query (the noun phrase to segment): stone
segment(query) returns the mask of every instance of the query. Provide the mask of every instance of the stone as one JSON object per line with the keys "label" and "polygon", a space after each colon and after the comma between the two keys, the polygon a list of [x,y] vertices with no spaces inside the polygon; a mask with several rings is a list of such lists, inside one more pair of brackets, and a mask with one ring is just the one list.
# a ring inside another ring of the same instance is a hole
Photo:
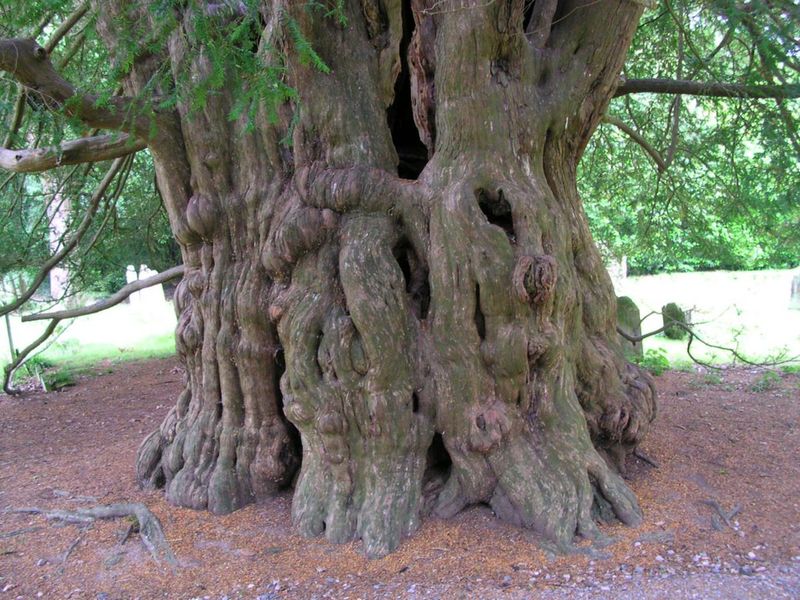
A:
{"label": "stone", "polygon": [[[641,336],[641,320],[639,308],[631,298],[626,296],[617,297],[617,311],[618,327],[631,337],[637,337]],[[626,357],[629,360],[634,361],[643,357],[642,341],[632,342],[620,335],[619,337]]]}
{"label": "stone", "polygon": [[800,272],[797,272],[793,277],[791,285],[791,290],[789,308],[795,310],[800,310]]}
{"label": "stone", "polygon": [[667,338],[679,340],[686,338],[688,334],[685,327],[689,325],[686,313],[675,303],[668,303],[662,307],[662,316],[664,328],[664,334]]}

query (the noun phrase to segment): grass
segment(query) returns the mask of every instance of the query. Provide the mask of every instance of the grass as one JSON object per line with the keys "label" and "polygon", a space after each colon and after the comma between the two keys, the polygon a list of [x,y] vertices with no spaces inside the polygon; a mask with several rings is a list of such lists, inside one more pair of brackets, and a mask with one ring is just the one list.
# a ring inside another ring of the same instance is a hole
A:
{"label": "grass", "polygon": [[[643,316],[653,311],[659,312],[664,304],[672,301],[692,310],[692,319],[699,335],[717,345],[737,347],[739,352],[756,361],[767,361],[782,352],[790,356],[800,356],[800,310],[788,310],[790,284],[793,272],[787,269],[751,272],[715,272],[674,274],[627,278],[617,285],[617,295],[629,295],[638,305]],[[45,370],[65,378],[81,374],[99,367],[109,369],[119,362],[171,356],[175,351],[173,334],[176,321],[171,302],[162,302],[146,306],[123,304],[106,311],[69,322],[56,340],[38,358],[49,366]],[[693,364],[686,352],[686,342],[670,340],[660,335],[644,340],[645,359],[654,369],[663,371],[667,367],[688,368]],[[39,335],[44,328],[42,323],[21,323],[18,318],[11,320],[16,348],[21,348]],[[733,358],[729,354],[695,343],[692,351],[702,360],[718,364],[730,363]],[[650,315],[642,322],[642,332],[649,332],[662,326],[660,315]],[[782,366],[783,372],[798,372],[800,361]],[[8,346],[4,342],[0,351],[0,364],[8,361]]]}
{"label": "grass", "polygon": [[[615,282],[617,294],[630,296],[638,306],[643,317],[651,312],[660,312],[662,306],[670,302],[675,302],[685,309],[692,309],[691,317],[694,328],[702,338],[716,345],[736,348],[739,353],[756,362],[768,362],[780,355],[787,357],[800,357],[800,310],[789,310],[789,296],[792,277],[796,270],[767,270],[746,272],[730,272],[724,271],[670,274],[628,278],[620,282]],[[660,351],[673,368],[688,368],[694,364],[686,351],[687,341],[670,340],[660,334],[643,341],[644,350]],[[729,353],[706,347],[695,341],[692,346],[692,354],[704,361],[718,365],[731,363],[734,359]],[[649,315],[642,323],[643,334],[662,327],[661,315]],[[787,369],[796,368],[800,361],[795,360]]]}
{"label": "grass", "polygon": [[175,353],[174,333],[170,332],[153,336],[138,342],[130,347],[99,343],[87,344],[80,344],[77,340],[71,339],[64,342],[57,342],[41,355],[50,363],[66,368],[74,373],[79,374],[90,370],[98,365],[107,366],[127,361],[169,357]]}
{"label": "grass", "polygon": [[[57,381],[66,382],[68,377],[74,377],[100,368],[108,370],[120,362],[172,356],[175,352],[174,331],[176,320],[171,302],[161,302],[145,306],[122,304],[103,312],[76,319],[60,329],[58,337],[42,352],[33,359],[46,366],[41,370],[47,377],[56,377]],[[12,320],[12,330],[16,349],[21,349],[40,334],[46,325],[37,322],[21,323],[18,317]],[[0,351],[0,363],[8,362],[9,353],[6,343]]]}

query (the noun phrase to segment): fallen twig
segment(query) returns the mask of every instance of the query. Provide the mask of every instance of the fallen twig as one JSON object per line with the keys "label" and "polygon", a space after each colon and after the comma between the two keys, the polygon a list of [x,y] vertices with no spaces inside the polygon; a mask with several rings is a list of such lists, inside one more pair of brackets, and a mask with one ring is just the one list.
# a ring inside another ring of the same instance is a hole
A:
{"label": "fallen twig", "polygon": [[661,466],[656,461],[645,454],[644,452],[637,448],[634,452],[634,456],[645,462],[650,465],[654,468],[658,469]]}
{"label": "fallen twig", "polygon": [[109,519],[129,517],[135,518],[138,523],[138,530],[143,543],[150,552],[154,560],[159,564],[162,560],[174,567],[178,564],[177,560],[165,537],[160,523],[156,516],[142,503],[118,503],[71,511],[61,510],[45,510],[34,507],[15,509],[10,509],[6,512],[16,513],[39,514],[50,520],[57,520],[72,524],[87,525],[98,519]]}
{"label": "fallen twig", "polygon": [[43,529],[40,527],[28,527],[22,529],[16,530],[9,532],[0,533],[0,539],[5,539],[13,537],[27,533],[33,532]]}
{"label": "fallen twig", "polygon": [[122,534],[119,540],[119,546],[124,545],[134,532],[136,528],[135,523],[130,523],[126,529]]}
{"label": "fallen twig", "polygon": [[64,554],[61,560],[61,564],[58,570],[58,574],[63,573],[67,561],[69,557],[73,551],[79,544],[83,536],[84,530],[82,529],[80,534],[71,544],[67,549]]}
{"label": "fallen twig", "polygon": [[[736,515],[740,513],[742,508],[741,505],[736,505],[730,513],[726,513],[720,504],[720,503],[713,499],[709,499],[707,500],[703,500],[702,503],[715,509],[715,510],[726,526],[732,529],[735,529],[732,520]],[[713,517],[712,519],[712,527],[714,524]]]}
{"label": "fallen twig", "polygon": [[53,491],[53,495],[59,497],[78,502],[97,502],[98,498],[93,496],[73,496],[70,492],[62,490],[54,489]]}

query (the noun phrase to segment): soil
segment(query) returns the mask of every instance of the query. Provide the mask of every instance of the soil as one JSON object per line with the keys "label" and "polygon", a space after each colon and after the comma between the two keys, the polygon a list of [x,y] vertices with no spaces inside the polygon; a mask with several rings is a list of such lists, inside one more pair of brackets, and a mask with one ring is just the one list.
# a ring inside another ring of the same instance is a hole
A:
{"label": "soil", "polygon": [[[167,505],[162,493],[137,490],[133,476],[134,453],[143,436],[158,426],[178,394],[182,375],[174,359],[117,365],[60,392],[0,398],[0,510],[0,593],[3,598],[247,598],[263,600],[283,598],[485,597],[510,598],[797,598],[800,594],[800,377],[796,374],[764,375],[763,371],[738,369],[715,373],[669,372],[657,378],[660,404],[658,423],[641,449],[658,467],[638,458],[630,462],[628,476],[645,512],[645,523],[637,529],[612,524],[602,527],[611,540],[605,545],[578,543],[574,553],[558,556],[529,533],[494,519],[489,507],[474,507],[450,521],[427,518],[419,532],[388,557],[377,560],[364,559],[359,544],[333,545],[322,539],[303,539],[290,526],[290,492],[223,517]],[[70,509],[124,501],[145,503],[159,518],[181,566],[176,569],[156,564],[135,534],[125,544],[118,542],[130,523],[123,520],[98,522],[84,529],[48,521],[42,516],[7,512],[15,508]]]}

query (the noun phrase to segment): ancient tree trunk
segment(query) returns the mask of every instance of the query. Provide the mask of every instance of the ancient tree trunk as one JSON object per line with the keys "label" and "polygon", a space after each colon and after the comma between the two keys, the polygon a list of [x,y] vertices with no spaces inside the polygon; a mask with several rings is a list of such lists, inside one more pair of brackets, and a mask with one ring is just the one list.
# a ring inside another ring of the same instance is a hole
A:
{"label": "ancient tree trunk", "polygon": [[[474,503],[489,503],[498,516],[567,546],[576,534],[595,537],[597,509],[633,525],[642,518],[636,499],[619,474],[626,457],[646,433],[656,411],[649,376],[624,360],[617,335],[614,292],[590,235],[575,185],[576,165],[615,88],[641,8],[631,0],[501,0],[345,0],[344,21],[306,10],[304,2],[262,2],[261,47],[286,49],[286,80],[301,98],[274,120],[260,113],[254,129],[230,120],[233,84],[211,93],[201,111],[182,104],[175,116],[163,116],[151,146],[159,181],[187,269],[176,296],[179,313],[178,349],[187,371],[187,387],[159,430],[143,441],[136,466],[143,485],[165,486],[168,499],[181,505],[225,513],[294,483],[293,519],[301,532],[340,542],[361,538],[369,557],[390,553],[429,511],[447,517]],[[141,58],[128,80],[129,92],[139,91],[162,60],[199,80],[213,68],[209,54],[193,44],[188,11],[164,55]],[[118,23],[147,14],[98,2],[103,14],[99,27],[112,45]],[[327,74],[297,57],[290,40],[299,31],[332,71]],[[292,124],[291,144],[280,144]]]}

